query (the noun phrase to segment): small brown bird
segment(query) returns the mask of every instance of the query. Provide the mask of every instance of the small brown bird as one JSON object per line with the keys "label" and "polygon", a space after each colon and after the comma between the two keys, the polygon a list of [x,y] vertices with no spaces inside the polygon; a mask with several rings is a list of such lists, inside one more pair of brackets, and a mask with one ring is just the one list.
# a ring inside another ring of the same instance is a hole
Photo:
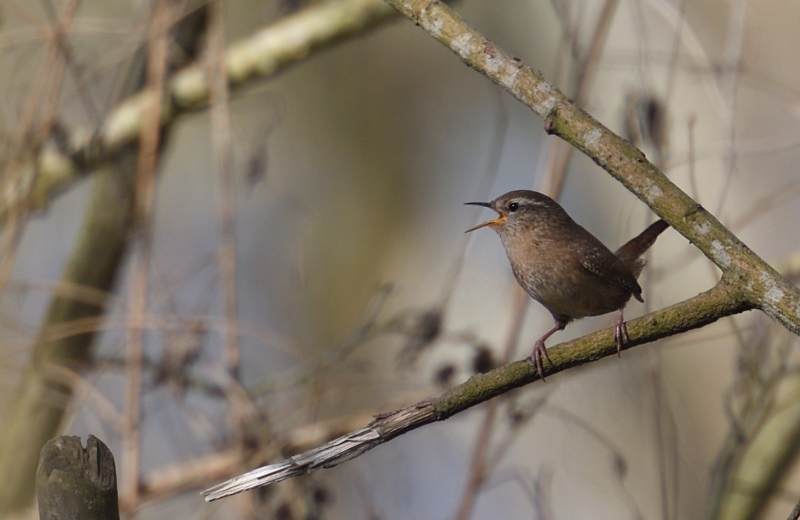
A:
{"label": "small brown bird", "polygon": [[640,257],[669,225],[661,219],[649,226],[646,230],[613,253],[594,236],[573,220],[560,205],[548,196],[534,191],[518,190],[504,194],[491,202],[470,202],[466,204],[491,208],[499,214],[498,218],[483,223],[467,231],[472,231],[488,226],[495,230],[500,237],[516,279],[529,295],[550,311],[555,321],[554,327],[536,341],[530,360],[543,380],[543,357],[552,365],[544,343],[553,333],[564,329],[571,320],[619,311],[614,323],[614,338],[619,353],[625,341],[629,341],[623,310],[631,296],[642,302],[642,289],[636,281],[646,262]]}

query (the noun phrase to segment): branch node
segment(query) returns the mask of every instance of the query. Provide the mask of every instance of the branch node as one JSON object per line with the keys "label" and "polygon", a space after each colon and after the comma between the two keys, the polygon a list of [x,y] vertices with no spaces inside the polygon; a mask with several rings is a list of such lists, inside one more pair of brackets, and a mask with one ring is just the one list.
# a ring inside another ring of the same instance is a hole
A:
{"label": "branch node", "polygon": [[558,135],[556,125],[556,120],[558,116],[558,106],[556,105],[549,111],[545,117],[544,128],[545,132],[549,135]]}
{"label": "branch node", "polygon": [[689,206],[685,211],[683,215],[683,218],[688,218],[695,214],[703,211],[704,210],[701,204],[697,203],[694,203]]}

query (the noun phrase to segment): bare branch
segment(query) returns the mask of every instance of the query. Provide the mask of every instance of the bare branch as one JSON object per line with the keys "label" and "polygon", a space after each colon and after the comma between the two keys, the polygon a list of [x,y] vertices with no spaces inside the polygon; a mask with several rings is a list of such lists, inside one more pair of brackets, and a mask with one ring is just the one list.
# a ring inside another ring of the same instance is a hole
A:
{"label": "bare branch", "polygon": [[[277,74],[292,64],[307,58],[310,53],[326,47],[344,38],[359,35],[396,16],[396,11],[380,0],[328,0],[297,12],[237,43],[231,45],[225,54],[225,68],[231,88],[239,87]],[[141,92],[127,99],[110,112],[97,131],[93,129],[82,129],[65,136],[61,147],[46,146],[38,157],[38,174],[22,192],[19,187],[9,188],[0,201],[0,225],[10,218],[10,211],[23,201],[31,211],[44,210],[52,198],[69,187],[94,168],[113,160],[123,147],[137,140],[148,107],[153,101],[149,92]],[[167,88],[164,98],[161,123],[167,124],[183,113],[208,103],[210,88],[204,66],[199,64],[187,67],[175,73]]]}
{"label": "bare branch", "polygon": [[[356,457],[398,436],[425,425],[442,420],[538,379],[535,370],[526,359],[508,364],[482,375],[477,375],[437,396],[396,411],[378,416],[367,426],[340,437],[328,443],[275,464],[265,466],[211,488],[202,493],[208,502],[258,487],[264,486],[321,469],[333,467]],[[752,307],[741,299],[741,294],[724,279],[715,287],[693,298],[629,322],[628,329],[631,341],[625,345],[625,349],[707,325],[721,318],[748,310]],[[617,353],[611,329],[606,329],[548,349],[554,365],[546,371],[546,377],[574,366],[585,364]]]}
{"label": "bare branch", "polygon": [[153,214],[156,170],[158,165],[160,138],[159,132],[161,115],[163,88],[168,74],[168,48],[170,27],[175,8],[174,2],[160,2],[154,5],[151,20],[151,32],[147,52],[146,91],[151,102],[145,108],[140,129],[135,195],[136,230],[138,241],[139,253],[132,275],[130,297],[129,328],[127,332],[126,349],[125,420],[122,443],[123,457],[123,477],[120,492],[121,509],[130,514],[134,512],[138,502],[138,486],[140,462],[142,368],[144,343],[143,339],[147,309],[149,266],[151,261]]}

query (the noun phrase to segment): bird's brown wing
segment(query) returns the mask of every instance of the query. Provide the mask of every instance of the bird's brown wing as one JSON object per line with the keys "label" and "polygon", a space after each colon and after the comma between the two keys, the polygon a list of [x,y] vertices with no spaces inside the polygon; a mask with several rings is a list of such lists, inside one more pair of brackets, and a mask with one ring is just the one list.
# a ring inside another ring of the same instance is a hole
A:
{"label": "bird's brown wing", "polygon": [[581,266],[588,271],[630,292],[638,301],[643,302],[641,295],[642,290],[633,274],[627,266],[615,255],[609,251],[596,247],[585,250],[580,260]]}

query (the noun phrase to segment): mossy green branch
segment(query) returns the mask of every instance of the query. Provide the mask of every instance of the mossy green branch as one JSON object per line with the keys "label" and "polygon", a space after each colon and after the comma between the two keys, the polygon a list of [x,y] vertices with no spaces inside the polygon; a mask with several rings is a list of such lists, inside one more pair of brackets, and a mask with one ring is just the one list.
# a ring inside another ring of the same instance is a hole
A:
{"label": "mossy green branch", "polygon": [[385,0],[454,52],[468,65],[488,77],[544,119],[547,132],[560,137],[582,151],[644,202],[656,213],[695,245],[728,276],[729,280],[737,283],[742,298],[752,307],[757,307],[794,333],[800,335],[800,292],[744,244],[712,215],[685,193],[652,164],[639,150],[607,128],[575,104],[559,90],[545,81],[541,75],[467,25],[451,8],[436,0]]}
{"label": "mossy green branch", "polygon": [[[692,298],[628,322],[629,341],[623,346],[625,350],[679,333],[703,327],[720,319],[752,309],[739,292],[727,279],[723,278],[715,287]],[[498,368],[486,374],[473,376],[470,380],[449,390],[432,400],[437,419],[444,419],[485,401],[538,379],[535,369],[528,360],[522,360]],[[612,329],[605,329],[547,349],[553,365],[545,364],[545,377],[571,368],[617,354]]]}
{"label": "mossy green branch", "polygon": [[[401,435],[434,422],[443,420],[538,379],[537,373],[529,361],[522,360],[499,367],[485,374],[477,375],[437,396],[389,413],[379,415],[368,425],[315,448],[278,463],[264,466],[202,492],[208,502],[252,489],[341,464]],[[724,277],[715,287],[690,299],[631,321],[627,324],[630,340],[625,346],[625,350],[672,335],[705,326],[723,317],[746,311],[752,307],[741,297],[740,291]],[[575,366],[584,364],[617,354],[616,345],[610,328],[549,348],[549,355],[554,365],[545,364],[545,375],[549,376]]]}

